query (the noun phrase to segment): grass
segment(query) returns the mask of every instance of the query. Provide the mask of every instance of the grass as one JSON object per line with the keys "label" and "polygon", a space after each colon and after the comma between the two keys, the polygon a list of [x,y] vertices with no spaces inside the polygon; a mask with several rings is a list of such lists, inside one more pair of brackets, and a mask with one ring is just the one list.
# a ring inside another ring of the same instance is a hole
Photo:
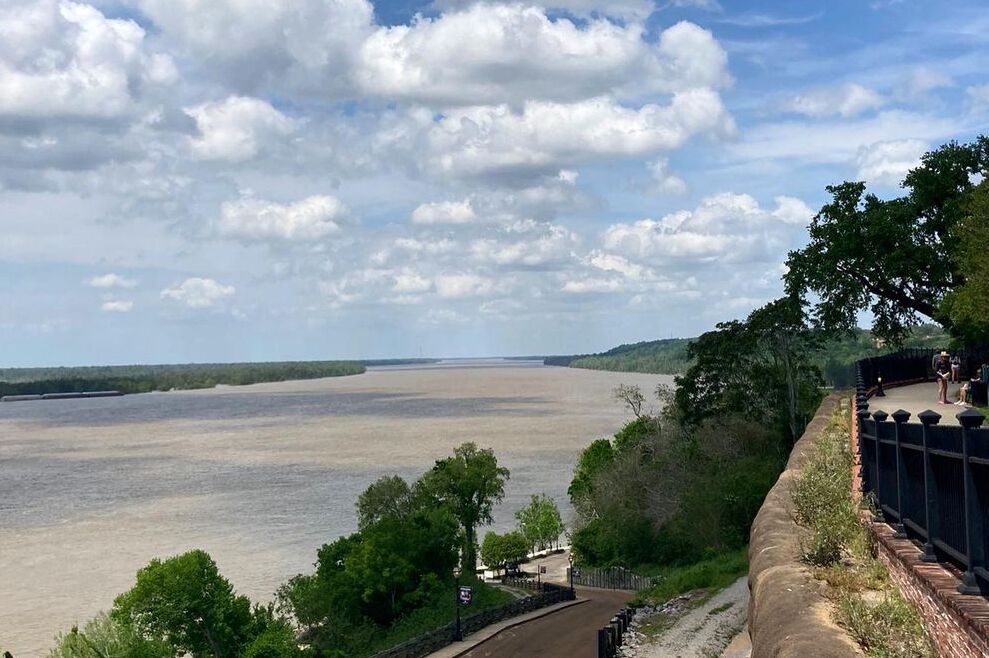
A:
{"label": "grass", "polygon": [[795,519],[813,532],[802,557],[813,567],[815,576],[828,584],[827,595],[832,602],[834,619],[856,640],[866,654],[874,658],[937,658],[916,611],[890,582],[887,570],[876,558],[867,530],[858,519],[857,509],[851,495],[851,470],[853,461],[850,450],[847,420],[848,408],[837,410],[818,442],[814,454],[793,485]]}
{"label": "grass", "polygon": [[733,551],[728,552],[685,566],[671,566],[660,568],[655,575],[659,582],[655,585],[639,592],[637,599],[632,603],[659,605],[677,596],[696,590],[708,590],[712,592],[724,589],[748,571],[747,546]]}

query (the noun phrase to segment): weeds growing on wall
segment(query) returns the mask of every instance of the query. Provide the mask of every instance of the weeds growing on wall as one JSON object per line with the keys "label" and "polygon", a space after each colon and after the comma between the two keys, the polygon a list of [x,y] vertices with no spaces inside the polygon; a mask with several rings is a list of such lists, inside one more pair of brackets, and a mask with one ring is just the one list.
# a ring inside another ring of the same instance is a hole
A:
{"label": "weeds growing on wall", "polygon": [[877,658],[938,658],[923,629],[917,612],[890,581],[887,570],[876,557],[866,529],[859,520],[857,507],[852,497],[852,458],[847,418],[849,409],[845,406],[837,411],[820,437],[812,457],[802,470],[793,487],[794,514],[798,523],[811,530],[803,554],[804,560],[815,567],[815,576],[828,584],[827,595],[832,600],[834,621],[846,629],[868,655]]}

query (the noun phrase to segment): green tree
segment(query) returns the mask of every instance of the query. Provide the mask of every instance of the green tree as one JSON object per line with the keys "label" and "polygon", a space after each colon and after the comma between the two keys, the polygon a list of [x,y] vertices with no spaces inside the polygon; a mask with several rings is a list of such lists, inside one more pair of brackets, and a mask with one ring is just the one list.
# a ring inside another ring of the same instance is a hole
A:
{"label": "green tree", "polygon": [[590,519],[594,517],[593,504],[594,484],[596,476],[614,461],[615,454],[611,442],[607,439],[597,439],[580,453],[568,491],[571,503],[581,516]]}
{"label": "green tree", "polygon": [[544,494],[532,495],[529,505],[518,510],[515,515],[520,532],[525,539],[529,548],[544,548],[552,545],[563,531],[564,527],[560,513],[555,501]]}
{"label": "green tree", "polygon": [[833,197],[814,218],[809,228],[810,242],[805,248],[789,253],[785,278],[788,292],[805,299],[813,292],[817,300],[813,313],[816,324],[827,331],[843,333],[854,329],[859,312],[869,309],[874,317],[873,334],[898,344],[923,315],[951,328],[951,317],[939,307],[947,294],[965,283],[965,273],[946,248],[954,231],[965,212],[966,198],[974,186],[973,175],[989,173],[989,138],[981,136],[972,144],[949,143],[924,155],[919,166],[909,172],[902,183],[908,194],[888,201],[867,193],[863,182],[847,182],[826,188]]}
{"label": "green tree", "polygon": [[502,548],[504,564],[518,564],[527,558],[529,549],[528,543],[525,537],[518,531],[512,531],[502,536]]}
{"label": "green tree", "polygon": [[252,618],[249,599],[235,594],[230,583],[221,576],[213,559],[202,550],[195,550],[163,561],[156,559],[137,572],[137,581],[132,589],[116,598],[111,615],[120,624],[132,626],[145,637],[163,641],[175,648],[178,654],[188,654],[196,658],[235,658],[251,639],[250,632]]}
{"label": "green tree", "polygon": [[950,320],[957,333],[971,343],[980,344],[989,344],[989,246],[989,179],[982,181],[971,193],[964,217],[955,228],[952,253],[965,280],[965,284],[946,295],[941,309]]}
{"label": "green tree", "polygon": [[101,612],[81,629],[74,627],[67,633],[63,633],[56,637],[56,646],[49,652],[49,658],[174,658],[177,652],[162,640],[145,638],[130,625],[118,621]]}
{"label": "green tree", "polygon": [[801,302],[793,297],[784,297],[752,312],[745,321],[720,322],[715,330],[704,334],[690,344],[688,351],[694,361],[685,374],[676,378],[677,388],[674,398],[676,410],[687,422],[696,423],[706,418],[739,413],[749,418],[779,423],[790,442],[796,440],[802,432],[808,416],[819,400],[821,380],[813,359],[819,338],[806,326]]}
{"label": "green tree", "polygon": [[380,520],[388,517],[401,518],[405,516],[411,511],[412,501],[412,494],[411,489],[406,481],[398,475],[393,475],[380,478],[366,489],[359,497],[357,503],[359,529],[363,529]]}
{"label": "green tree", "polygon": [[461,572],[468,576],[474,576],[477,560],[477,545],[476,530],[478,525],[492,522],[493,505],[504,498],[504,485],[509,476],[509,469],[500,467],[492,449],[480,449],[471,441],[456,448],[453,456],[436,462],[433,468],[420,479],[418,486],[420,494],[450,510],[458,521],[462,530],[461,559]]}
{"label": "green tree", "polygon": [[489,531],[485,535],[480,547],[480,554],[482,562],[489,568],[498,571],[503,567],[506,561],[504,548],[505,544],[503,536],[497,534],[497,533]]}

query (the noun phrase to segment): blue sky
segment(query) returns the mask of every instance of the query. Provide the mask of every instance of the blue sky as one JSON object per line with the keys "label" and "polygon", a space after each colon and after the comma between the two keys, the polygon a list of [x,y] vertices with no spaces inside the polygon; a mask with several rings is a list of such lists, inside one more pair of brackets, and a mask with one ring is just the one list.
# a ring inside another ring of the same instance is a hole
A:
{"label": "blue sky", "polygon": [[826,199],[825,185],[862,179],[885,197],[924,151],[951,139],[965,141],[989,130],[989,13],[980,2],[933,3],[916,1],[747,3],[706,0],[558,0],[554,3],[370,2],[366,0],[125,0],[78,2],[7,0],[0,28],[0,366],[26,365],[566,353],[602,350],[622,342],[698,334],[723,320],[739,317],[778,295],[784,255],[804,242],[807,222]]}

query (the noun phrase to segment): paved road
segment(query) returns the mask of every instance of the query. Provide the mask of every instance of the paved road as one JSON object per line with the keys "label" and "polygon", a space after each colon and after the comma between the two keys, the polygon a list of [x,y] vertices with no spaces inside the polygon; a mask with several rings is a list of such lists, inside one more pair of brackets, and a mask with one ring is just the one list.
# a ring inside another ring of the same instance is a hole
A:
{"label": "paved road", "polygon": [[[916,416],[922,411],[930,409],[943,416],[939,424],[946,425],[959,425],[955,415],[966,407],[951,404],[945,405],[937,403],[937,384],[932,382],[886,389],[886,397],[880,398],[874,397],[869,400],[869,407],[870,411],[882,410],[890,414],[899,409],[903,409],[911,413],[911,421],[917,422]],[[948,390],[948,399],[952,401],[957,400],[957,394],[960,384],[951,383]]]}
{"label": "paved road", "polygon": [[588,603],[577,605],[501,632],[464,655],[470,658],[597,658],[596,629],[606,624],[634,593],[584,588],[578,588],[578,597],[591,599]]}

